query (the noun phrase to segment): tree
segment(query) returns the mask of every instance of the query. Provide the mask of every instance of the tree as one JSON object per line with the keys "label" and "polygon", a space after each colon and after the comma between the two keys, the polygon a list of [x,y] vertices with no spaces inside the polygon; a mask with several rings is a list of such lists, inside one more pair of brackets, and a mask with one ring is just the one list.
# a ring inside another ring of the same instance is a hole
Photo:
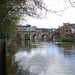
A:
{"label": "tree", "polygon": [[9,0],[0,0],[0,38],[2,38],[9,37],[9,36],[12,31],[14,27],[16,22],[17,22],[19,16],[18,16],[14,13],[10,11],[13,9],[13,6]]}
{"label": "tree", "polygon": [[16,24],[22,15],[25,14],[29,16],[37,15],[36,14],[36,10],[38,9],[36,8],[41,9],[43,8],[39,6],[42,5],[42,1],[38,0],[0,0],[0,38],[10,37],[8,36],[11,35],[12,32]]}
{"label": "tree", "polygon": [[[59,11],[53,10],[55,9],[50,9],[46,8],[46,5],[44,0],[0,0],[0,36],[1,38],[5,37],[9,37],[9,34],[10,36],[16,24],[21,17],[22,15],[23,17],[23,14],[30,16],[34,16],[38,15],[37,11],[40,10],[45,10],[47,12],[55,12],[53,13],[61,12],[68,8],[70,6],[63,8],[65,9],[63,9]],[[63,3],[68,2],[66,3],[70,2],[68,3],[73,7],[75,7],[75,1],[73,0],[60,0],[61,1],[65,2]],[[60,3],[60,6],[62,2],[59,2],[59,0],[56,0],[58,1],[58,5],[57,3],[58,6]],[[50,0],[52,1],[54,0]]]}

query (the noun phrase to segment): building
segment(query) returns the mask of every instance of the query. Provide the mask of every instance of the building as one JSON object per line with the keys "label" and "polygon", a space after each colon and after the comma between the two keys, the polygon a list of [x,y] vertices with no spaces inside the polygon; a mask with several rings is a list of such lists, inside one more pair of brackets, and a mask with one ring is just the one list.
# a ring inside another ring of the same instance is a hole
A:
{"label": "building", "polygon": [[75,37],[75,24],[65,23],[63,23],[63,26],[59,27],[56,31],[56,33],[58,33],[62,35],[62,36],[69,37]]}
{"label": "building", "polygon": [[18,25],[16,25],[16,31],[32,31],[31,25],[27,24],[26,26]]}
{"label": "building", "polygon": [[26,31],[25,27],[26,29],[26,26],[18,25],[16,25],[16,26],[16,31]]}
{"label": "building", "polygon": [[59,27],[57,30],[57,32],[63,36],[67,37],[71,37],[72,36],[71,29],[71,24],[69,23],[63,23],[63,26]]}
{"label": "building", "polygon": [[35,31],[40,32],[42,32],[42,29],[40,28],[35,28]]}
{"label": "building", "polygon": [[73,37],[75,37],[75,24],[70,24],[71,32]]}
{"label": "building", "polygon": [[67,37],[71,35],[71,32],[70,23],[63,23],[63,35]]}
{"label": "building", "polygon": [[32,31],[32,28],[30,24],[27,24],[25,29],[27,30],[25,31]]}
{"label": "building", "polygon": [[58,33],[62,35],[64,34],[63,27],[62,25],[60,28],[59,26]]}
{"label": "building", "polygon": [[36,28],[38,27],[35,26],[31,27],[33,32],[34,31],[36,30],[34,29],[38,29]]}

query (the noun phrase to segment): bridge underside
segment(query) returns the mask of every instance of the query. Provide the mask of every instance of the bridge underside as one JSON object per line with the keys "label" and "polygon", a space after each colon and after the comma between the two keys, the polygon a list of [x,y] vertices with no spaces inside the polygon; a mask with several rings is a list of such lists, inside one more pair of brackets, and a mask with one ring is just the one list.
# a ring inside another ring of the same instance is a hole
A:
{"label": "bridge underside", "polygon": [[28,39],[32,40],[33,39],[48,39],[48,32],[27,32],[23,31],[25,32],[21,31],[16,31],[14,37],[15,37],[19,38],[23,40]]}

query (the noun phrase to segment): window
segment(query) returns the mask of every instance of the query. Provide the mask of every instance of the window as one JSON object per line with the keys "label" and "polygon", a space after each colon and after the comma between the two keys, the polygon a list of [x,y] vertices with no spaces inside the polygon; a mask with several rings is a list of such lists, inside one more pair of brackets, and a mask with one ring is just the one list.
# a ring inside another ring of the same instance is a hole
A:
{"label": "window", "polygon": [[65,31],[68,32],[68,30]]}

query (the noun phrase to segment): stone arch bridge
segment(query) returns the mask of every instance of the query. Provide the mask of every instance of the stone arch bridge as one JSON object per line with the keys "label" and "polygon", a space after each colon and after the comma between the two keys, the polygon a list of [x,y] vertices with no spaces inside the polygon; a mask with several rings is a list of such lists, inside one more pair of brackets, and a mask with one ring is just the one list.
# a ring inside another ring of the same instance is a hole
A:
{"label": "stone arch bridge", "polygon": [[44,39],[52,40],[53,36],[58,33],[52,32],[42,32],[34,31],[36,32],[31,31],[33,32],[21,31],[15,31],[14,36],[15,37],[17,37],[23,40],[28,39],[32,39],[36,38],[42,40],[40,39],[46,38]]}

